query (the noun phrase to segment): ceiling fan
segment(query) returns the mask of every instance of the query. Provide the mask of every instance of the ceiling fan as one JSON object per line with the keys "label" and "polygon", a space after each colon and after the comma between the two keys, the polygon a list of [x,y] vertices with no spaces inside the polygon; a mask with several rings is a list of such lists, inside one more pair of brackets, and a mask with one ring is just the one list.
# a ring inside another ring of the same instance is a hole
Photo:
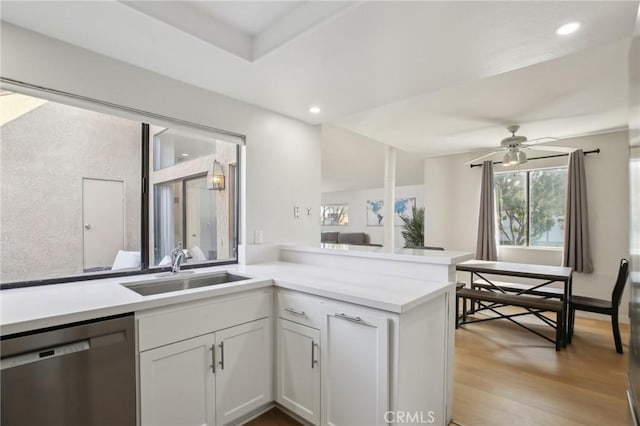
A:
{"label": "ceiling fan", "polygon": [[512,166],[527,163],[527,157],[524,150],[532,150],[547,151],[567,153],[574,151],[574,148],[551,146],[546,145],[538,147],[536,145],[541,143],[560,140],[556,138],[548,137],[539,138],[528,140],[527,137],[516,134],[520,127],[519,125],[512,125],[506,128],[512,135],[501,140],[500,148],[488,153],[465,162],[464,164],[468,165],[496,154],[502,151],[506,151],[502,161],[503,166]]}

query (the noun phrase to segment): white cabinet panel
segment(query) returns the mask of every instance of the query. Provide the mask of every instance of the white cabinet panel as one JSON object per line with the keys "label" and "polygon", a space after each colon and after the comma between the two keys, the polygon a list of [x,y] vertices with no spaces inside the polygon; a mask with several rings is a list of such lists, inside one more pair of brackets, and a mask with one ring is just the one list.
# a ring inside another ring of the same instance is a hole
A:
{"label": "white cabinet panel", "polygon": [[277,401],[285,407],[313,424],[320,424],[320,366],[319,362],[320,356],[319,348],[320,334],[319,330],[305,326],[283,319],[278,319],[277,340]]}
{"label": "white cabinet panel", "polygon": [[295,322],[304,325],[319,329],[324,320],[326,301],[320,298],[300,293],[283,290],[279,290],[277,294],[277,311],[276,315],[281,318]]}
{"label": "white cabinet panel", "polygon": [[262,289],[253,291],[182,304],[174,307],[166,307],[149,310],[136,315],[138,324],[139,350],[143,351],[196,336],[202,335],[218,330],[249,322],[257,319],[271,316],[273,312],[273,293],[271,289]]}
{"label": "white cabinet panel", "polygon": [[216,352],[216,399],[217,425],[224,425],[272,400],[272,363],[271,322],[270,318],[266,318],[215,332]]}
{"label": "white cabinet panel", "polygon": [[342,306],[336,306],[335,312],[326,315],[326,328],[322,337],[322,368],[323,424],[339,426],[371,426],[385,424],[384,415],[389,409],[389,326],[387,318],[375,316]]}
{"label": "white cabinet panel", "polygon": [[187,426],[214,425],[215,413],[214,377],[212,370],[212,349],[214,342],[214,334],[209,334],[140,353],[140,413],[142,425],[159,426],[163,425],[172,426],[178,425]]}

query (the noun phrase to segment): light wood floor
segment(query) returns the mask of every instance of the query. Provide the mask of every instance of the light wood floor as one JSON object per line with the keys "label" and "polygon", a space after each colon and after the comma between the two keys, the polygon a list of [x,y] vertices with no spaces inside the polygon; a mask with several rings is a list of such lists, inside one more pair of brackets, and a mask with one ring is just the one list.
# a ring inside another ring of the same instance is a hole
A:
{"label": "light wood floor", "polygon": [[[631,421],[626,400],[627,343],[624,344],[625,354],[621,356],[615,352],[609,321],[578,318],[572,345],[557,353],[552,344],[504,320],[466,325],[456,331],[456,347],[453,425],[472,426],[631,426]],[[274,409],[247,424],[251,426],[292,426],[300,424]],[[628,342],[628,326],[622,325],[623,342]]]}
{"label": "light wood floor", "polygon": [[272,409],[263,414],[255,419],[245,424],[245,426],[297,426],[302,424],[288,416],[278,409],[273,407]]}
{"label": "light wood floor", "polygon": [[[465,325],[456,331],[456,362],[453,418],[455,423],[465,426],[535,425],[564,426],[627,426],[632,424],[626,400],[627,344],[624,345],[625,355],[615,353],[610,323],[604,315],[601,320],[577,318],[573,343],[558,353],[552,344],[505,320]],[[623,342],[628,342],[628,326],[621,325]]]}

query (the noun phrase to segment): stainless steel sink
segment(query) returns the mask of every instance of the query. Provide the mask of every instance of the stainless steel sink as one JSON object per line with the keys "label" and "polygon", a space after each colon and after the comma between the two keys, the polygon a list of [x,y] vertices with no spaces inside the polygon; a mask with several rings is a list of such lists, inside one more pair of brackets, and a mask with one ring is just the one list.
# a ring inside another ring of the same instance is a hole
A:
{"label": "stainless steel sink", "polygon": [[164,277],[142,282],[126,283],[120,284],[125,287],[141,295],[145,296],[190,289],[223,284],[250,279],[251,278],[224,272],[204,275],[191,275],[186,277],[180,276],[173,276],[163,279]]}

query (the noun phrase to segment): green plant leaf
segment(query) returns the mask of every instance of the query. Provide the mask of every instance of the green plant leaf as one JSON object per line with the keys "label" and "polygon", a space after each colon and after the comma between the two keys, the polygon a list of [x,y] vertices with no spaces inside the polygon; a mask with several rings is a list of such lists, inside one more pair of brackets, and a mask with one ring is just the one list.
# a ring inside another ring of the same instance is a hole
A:
{"label": "green plant leaf", "polygon": [[414,247],[424,247],[424,208],[420,208],[412,207],[412,213],[411,217],[400,217],[403,222],[401,234],[405,240],[405,247],[411,248]]}

